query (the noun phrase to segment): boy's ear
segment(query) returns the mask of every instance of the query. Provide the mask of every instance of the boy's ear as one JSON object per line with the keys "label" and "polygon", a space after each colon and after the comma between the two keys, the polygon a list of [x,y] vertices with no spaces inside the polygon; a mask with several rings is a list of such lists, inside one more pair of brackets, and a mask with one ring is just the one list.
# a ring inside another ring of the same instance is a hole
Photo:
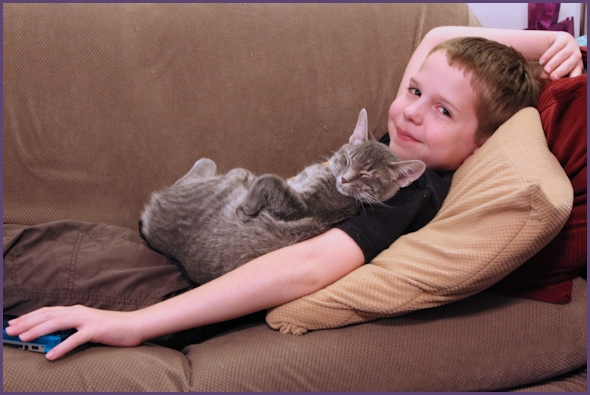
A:
{"label": "boy's ear", "polygon": [[395,172],[394,176],[401,188],[407,187],[417,179],[423,174],[426,168],[425,163],[419,160],[409,160],[407,161],[395,162],[390,165],[390,171]]}
{"label": "boy's ear", "polygon": [[366,109],[361,109],[357,122],[357,124],[352,134],[349,139],[349,144],[356,145],[361,144],[368,141],[368,137],[369,133],[368,128],[368,119]]}

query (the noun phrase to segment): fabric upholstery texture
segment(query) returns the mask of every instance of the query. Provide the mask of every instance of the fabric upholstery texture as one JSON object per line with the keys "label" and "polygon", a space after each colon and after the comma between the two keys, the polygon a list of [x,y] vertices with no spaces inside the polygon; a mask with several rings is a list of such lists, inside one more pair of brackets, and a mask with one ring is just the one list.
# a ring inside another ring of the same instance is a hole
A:
{"label": "fabric upholstery texture", "polygon": [[[151,192],[179,179],[200,156],[214,158],[222,171],[239,166],[289,177],[308,164],[323,158],[347,140],[361,107],[368,109],[370,129],[377,137],[386,133],[386,116],[411,53],[426,32],[439,25],[480,25],[466,4],[132,4],[49,4],[5,3],[3,9],[3,223],[42,226],[64,220],[103,224],[102,232],[116,232],[108,226],[120,226],[136,232],[139,213]],[[522,389],[540,382],[550,385],[554,377],[563,377],[586,363],[586,281],[575,278],[571,304],[556,305],[483,292],[453,304],[330,331],[313,331],[303,336],[286,336],[268,327],[264,320],[202,329],[215,336],[179,351],[148,344],[129,349],[87,345],[56,362],[48,362],[42,355],[3,347],[3,388],[4,392],[71,391],[237,391],[248,389],[271,391],[453,391]],[[111,258],[143,261],[146,266],[159,260],[142,249],[112,248]],[[95,237],[95,249],[121,246],[128,241]],[[141,295],[129,305],[140,306],[162,296]],[[583,374],[578,372],[573,379],[582,380]]]}
{"label": "fabric upholstery texture", "polygon": [[136,230],[138,217],[151,192],[173,183],[201,157],[214,158],[221,172],[240,166],[259,174],[272,172],[285,177],[293,176],[305,166],[319,161],[347,142],[360,110],[367,108],[370,129],[378,137],[386,132],[387,112],[412,51],[430,28],[445,24],[473,24],[466,5],[420,4],[282,4],[3,4],[4,123],[3,144],[4,189],[3,218],[5,223],[35,224],[68,219],[112,224]]}
{"label": "fabric upholstery texture", "polygon": [[459,300],[490,287],[522,264],[547,244],[562,228],[571,212],[573,196],[571,184],[560,164],[548,149],[537,109],[527,108],[518,112],[495,132],[489,140],[456,171],[447,197],[440,211],[430,223],[418,231],[402,236],[372,261],[329,286],[312,294],[270,310],[266,318],[270,326],[285,333],[301,334],[310,329],[326,329],[437,306]]}
{"label": "fabric upholstery texture", "polygon": [[494,290],[503,294],[524,297],[549,302],[566,303],[571,300],[572,279],[580,275],[585,275],[587,262],[587,86],[587,74],[578,77],[562,79],[550,82],[543,88],[539,101],[538,108],[549,148],[559,161],[570,179],[574,192],[574,198],[572,211],[565,225],[556,237],[537,254],[494,286]]}
{"label": "fabric upholstery texture", "polygon": [[[154,345],[144,345],[133,348],[113,348],[94,345],[86,345],[76,350],[66,358],[55,362],[50,362],[41,354],[27,352],[9,347],[4,347],[3,354],[4,363],[3,370],[3,390],[9,392],[19,390],[29,392],[115,392],[128,391],[135,392],[146,391],[165,392],[188,391],[187,375],[190,369],[189,362],[182,353],[168,348]],[[22,374],[25,370],[29,374]],[[35,372],[32,379],[31,372]]]}
{"label": "fabric upholstery texture", "polygon": [[[88,391],[270,391],[316,392],[325,391],[391,392],[478,391],[504,390],[550,379],[586,365],[586,282],[582,279],[575,279],[572,303],[564,305],[544,303],[483,292],[461,301],[437,308],[328,331],[313,331],[303,336],[286,336],[269,328],[263,321],[253,322],[220,334],[202,343],[191,345],[181,352],[149,345],[128,349],[94,345],[81,348],[65,359],[49,363],[43,355],[4,348],[4,390],[75,392]],[[34,379],[21,373],[25,370],[36,372]],[[553,350],[548,357],[546,349]]]}
{"label": "fabric upholstery texture", "polygon": [[587,366],[586,366],[558,377],[547,380],[534,384],[511,389],[512,392],[534,392],[538,393],[543,392],[551,392],[555,393],[562,392],[576,392],[587,393]]}

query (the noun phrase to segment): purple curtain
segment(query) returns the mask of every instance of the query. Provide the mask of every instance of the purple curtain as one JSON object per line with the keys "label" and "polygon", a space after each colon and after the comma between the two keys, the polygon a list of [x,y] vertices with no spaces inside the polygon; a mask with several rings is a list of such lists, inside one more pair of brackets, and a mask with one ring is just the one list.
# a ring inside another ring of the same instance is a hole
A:
{"label": "purple curtain", "polygon": [[573,17],[569,17],[562,21],[557,22],[560,8],[560,3],[528,3],[528,28],[525,30],[541,30],[564,31],[574,35],[574,22]]}

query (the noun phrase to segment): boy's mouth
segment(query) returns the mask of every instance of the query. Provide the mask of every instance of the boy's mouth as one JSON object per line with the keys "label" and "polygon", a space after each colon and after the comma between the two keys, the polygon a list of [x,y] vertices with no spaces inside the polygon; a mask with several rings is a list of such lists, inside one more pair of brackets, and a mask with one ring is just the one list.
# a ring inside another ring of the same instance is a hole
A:
{"label": "boy's mouth", "polygon": [[398,138],[403,141],[416,142],[421,142],[415,138],[407,132],[405,130],[398,128],[396,128],[396,133]]}

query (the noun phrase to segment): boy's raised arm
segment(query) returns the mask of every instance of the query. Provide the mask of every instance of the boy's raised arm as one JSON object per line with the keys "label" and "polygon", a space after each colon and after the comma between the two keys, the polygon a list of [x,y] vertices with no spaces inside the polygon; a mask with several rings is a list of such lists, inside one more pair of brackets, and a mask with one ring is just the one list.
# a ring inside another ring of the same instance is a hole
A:
{"label": "boy's raised arm", "polygon": [[515,48],[528,60],[537,61],[544,66],[544,71],[552,81],[569,75],[571,77],[582,74],[583,68],[582,56],[578,44],[573,36],[565,32],[522,30],[500,29],[476,27],[450,26],[436,27],[427,33],[413,54],[404,73],[398,92],[398,96],[407,89],[410,78],[418,71],[431,49],[442,42],[455,37],[474,36],[490,39]]}

